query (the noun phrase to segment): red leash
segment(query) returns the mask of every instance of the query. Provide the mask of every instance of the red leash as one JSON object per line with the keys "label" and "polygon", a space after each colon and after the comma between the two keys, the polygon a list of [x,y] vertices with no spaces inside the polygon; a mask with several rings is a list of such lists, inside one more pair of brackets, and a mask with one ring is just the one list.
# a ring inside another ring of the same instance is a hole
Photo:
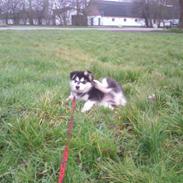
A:
{"label": "red leash", "polygon": [[69,152],[69,148],[68,146],[70,139],[71,141],[72,132],[74,124],[74,113],[76,106],[76,102],[75,97],[72,101],[72,103],[71,116],[68,124],[67,135],[68,139],[67,140],[67,144],[65,146],[62,159],[61,158],[60,169],[58,183],[63,183],[64,178],[67,166]]}

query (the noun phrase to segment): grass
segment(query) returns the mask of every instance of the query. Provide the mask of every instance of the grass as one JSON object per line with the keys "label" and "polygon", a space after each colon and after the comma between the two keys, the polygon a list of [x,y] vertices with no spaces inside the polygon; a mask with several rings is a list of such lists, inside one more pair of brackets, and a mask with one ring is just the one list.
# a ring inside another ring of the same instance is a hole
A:
{"label": "grass", "polygon": [[183,29],[181,28],[172,28],[171,27],[170,32],[177,33],[183,33]]}
{"label": "grass", "polygon": [[[181,34],[169,33],[128,33],[92,31],[0,31],[0,183],[26,183],[31,182],[52,183],[57,181],[60,159],[66,140],[66,130],[70,112],[63,102],[69,93],[69,72],[79,69],[83,70],[87,69],[92,71],[97,79],[106,76],[112,77],[123,85],[129,103],[125,108],[112,111],[102,108],[95,108],[87,114],[81,114],[80,110],[83,105],[82,101],[77,103],[77,111],[75,115],[75,124],[72,139],[70,145],[70,153],[67,172],[65,179],[65,183],[163,183],[182,182],[183,178],[183,84],[183,39]],[[154,93],[156,97],[156,101],[150,101],[146,98]]]}

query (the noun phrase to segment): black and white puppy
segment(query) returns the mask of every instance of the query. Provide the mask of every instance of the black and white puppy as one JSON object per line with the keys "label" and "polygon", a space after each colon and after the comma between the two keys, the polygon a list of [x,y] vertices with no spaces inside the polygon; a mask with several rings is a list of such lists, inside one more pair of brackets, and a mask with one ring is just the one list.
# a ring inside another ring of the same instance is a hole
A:
{"label": "black and white puppy", "polygon": [[125,106],[127,102],[125,97],[123,91],[122,87],[115,81],[109,78],[103,78],[101,82],[97,80],[93,80],[95,79],[90,71],[75,71],[70,73],[70,83],[71,91],[70,95],[67,99],[67,100],[71,100],[75,97],[77,99],[85,101],[85,103],[81,111],[82,112],[86,112],[90,110],[94,105],[100,105],[112,109],[116,106]]}

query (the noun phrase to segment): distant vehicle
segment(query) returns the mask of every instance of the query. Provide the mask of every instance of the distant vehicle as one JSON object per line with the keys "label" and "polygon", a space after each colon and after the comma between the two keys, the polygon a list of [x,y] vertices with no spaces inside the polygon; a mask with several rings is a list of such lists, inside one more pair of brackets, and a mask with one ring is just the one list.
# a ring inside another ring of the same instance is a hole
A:
{"label": "distant vehicle", "polygon": [[177,19],[172,19],[171,22],[171,27],[177,27],[179,24],[179,20]]}
{"label": "distant vehicle", "polygon": [[170,28],[173,27],[177,27],[179,23],[179,20],[177,19],[171,19],[167,20],[163,20],[160,24],[160,27]]}

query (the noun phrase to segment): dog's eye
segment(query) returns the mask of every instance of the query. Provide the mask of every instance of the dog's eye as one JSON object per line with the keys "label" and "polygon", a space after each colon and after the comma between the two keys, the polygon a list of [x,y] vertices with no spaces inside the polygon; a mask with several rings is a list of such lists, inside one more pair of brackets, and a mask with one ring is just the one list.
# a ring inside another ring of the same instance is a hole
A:
{"label": "dog's eye", "polygon": [[86,81],[81,82],[84,84],[86,84]]}
{"label": "dog's eye", "polygon": [[76,82],[78,81],[74,80],[75,83],[78,83]]}

